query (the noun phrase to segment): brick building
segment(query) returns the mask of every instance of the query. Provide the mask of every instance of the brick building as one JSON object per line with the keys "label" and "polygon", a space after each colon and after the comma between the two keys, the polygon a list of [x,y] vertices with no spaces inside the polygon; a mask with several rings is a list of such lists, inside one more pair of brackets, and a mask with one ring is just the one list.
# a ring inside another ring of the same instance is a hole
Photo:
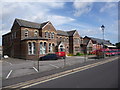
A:
{"label": "brick building", "polygon": [[68,54],[76,54],[77,52],[81,52],[81,49],[80,44],[82,43],[82,39],[78,32],[76,30],[68,31],[56,30],[55,28],[50,21],[42,23],[37,23],[24,20],[19,19],[15,19],[15,20],[11,29],[11,32],[8,33],[2,36],[3,56],[4,55],[9,55],[7,56],[16,58],[31,59],[38,59],[39,57],[49,53],[54,53],[60,51],[64,51]]}
{"label": "brick building", "polygon": [[97,38],[96,38],[85,36],[83,39],[83,47],[81,47],[85,49],[83,50],[87,49],[87,53],[90,53],[91,51],[98,50],[104,47],[105,48],[116,47],[112,45],[112,42],[111,44],[109,40],[105,40]]}

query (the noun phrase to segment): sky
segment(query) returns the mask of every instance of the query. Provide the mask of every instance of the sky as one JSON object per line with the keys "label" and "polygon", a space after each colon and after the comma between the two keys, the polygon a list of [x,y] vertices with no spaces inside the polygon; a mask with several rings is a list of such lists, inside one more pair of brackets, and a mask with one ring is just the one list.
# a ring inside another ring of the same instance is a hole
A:
{"label": "sky", "polygon": [[116,0],[107,0],[111,2],[107,2],[103,1],[98,2],[94,0],[86,0],[82,1],[78,0],[64,0],[60,1],[54,0],[50,1],[44,0],[44,2],[40,0],[36,1],[37,2],[30,0],[14,0],[8,1],[10,0],[4,0],[0,5],[0,26],[2,26],[0,29],[0,45],[2,45],[2,35],[10,31],[11,28],[16,17],[17,18],[22,19],[34,22],[41,23],[48,21],[52,22],[53,26],[57,29],[55,30],[62,30],[66,31],[73,30],[77,30],[82,37],[87,36],[98,38],[102,39],[103,35],[102,31],[100,27],[103,25],[105,26],[104,33],[105,31],[105,38],[106,40],[110,40],[113,44],[117,42],[118,42],[118,21],[120,21],[120,19],[118,19],[118,4],[117,0],[114,2],[112,2]]}

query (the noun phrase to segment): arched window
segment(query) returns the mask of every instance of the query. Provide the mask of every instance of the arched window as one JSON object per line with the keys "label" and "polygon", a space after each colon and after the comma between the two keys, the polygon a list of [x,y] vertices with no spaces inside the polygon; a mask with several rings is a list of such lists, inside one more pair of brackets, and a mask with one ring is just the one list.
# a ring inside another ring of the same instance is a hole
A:
{"label": "arched window", "polygon": [[28,53],[29,55],[32,54],[32,45],[30,41],[28,44]]}
{"label": "arched window", "polygon": [[51,43],[49,43],[49,52],[51,52]]}
{"label": "arched window", "polygon": [[35,48],[36,50],[35,46],[35,42],[29,42],[28,45],[28,53],[29,55],[34,54],[35,54]]}
{"label": "arched window", "polygon": [[38,36],[38,31],[34,31],[34,36]]}
{"label": "arched window", "polygon": [[32,45],[32,54],[35,54],[36,50],[35,46],[35,42],[33,42]]}
{"label": "arched window", "polygon": [[26,37],[28,37],[28,30],[25,30],[24,35]]}
{"label": "arched window", "polygon": [[40,54],[44,54],[47,53],[46,48],[46,42],[42,43],[44,42],[40,42]]}
{"label": "arched window", "polygon": [[50,39],[51,37],[51,33],[49,31],[48,35]]}
{"label": "arched window", "polygon": [[62,37],[60,37],[60,41],[62,41]]}
{"label": "arched window", "polygon": [[61,45],[60,48],[60,52],[64,51],[63,45]]}
{"label": "arched window", "polygon": [[46,50],[47,45],[46,47],[46,42],[44,42],[44,54],[47,53],[47,48]]}
{"label": "arched window", "polygon": [[45,32],[45,38],[48,38],[48,32]]}
{"label": "arched window", "polygon": [[43,54],[43,46],[41,41],[40,44],[40,54]]}
{"label": "arched window", "polygon": [[56,45],[52,44],[52,52],[55,52],[55,46]]}
{"label": "arched window", "polygon": [[55,32],[51,33],[51,38],[54,39],[54,33]]}

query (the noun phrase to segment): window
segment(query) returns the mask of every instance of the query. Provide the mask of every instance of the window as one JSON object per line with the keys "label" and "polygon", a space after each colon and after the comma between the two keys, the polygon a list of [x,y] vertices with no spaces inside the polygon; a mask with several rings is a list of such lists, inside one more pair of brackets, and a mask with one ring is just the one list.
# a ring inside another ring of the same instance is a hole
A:
{"label": "window", "polygon": [[74,43],[78,44],[79,43],[79,39],[78,38],[74,38]]}
{"label": "window", "polygon": [[34,36],[38,36],[38,31],[35,31],[34,34]]}
{"label": "window", "polygon": [[43,54],[42,46],[43,48],[42,43],[43,42],[40,42],[40,54]]}
{"label": "window", "polygon": [[32,45],[30,41],[28,44],[28,53],[29,55],[32,54]]}
{"label": "window", "polygon": [[64,49],[62,45],[60,47],[60,52],[64,51]]}
{"label": "window", "polygon": [[46,42],[44,42],[44,54],[47,53],[46,44]]}
{"label": "window", "polygon": [[36,50],[35,46],[35,42],[33,42],[32,45],[32,54],[35,54],[35,48]]}
{"label": "window", "polygon": [[48,32],[45,32],[45,38],[48,38]]}
{"label": "window", "polygon": [[54,39],[54,33],[55,32],[51,33],[51,35],[52,33],[51,38]]}
{"label": "window", "polygon": [[51,52],[51,43],[49,43],[49,52]]}
{"label": "window", "polygon": [[52,52],[53,50],[52,45],[53,44],[49,43],[49,52]]}
{"label": "window", "polygon": [[80,51],[80,48],[79,47],[75,47],[75,51]]}
{"label": "window", "polygon": [[69,39],[67,37],[66,42],[69,42]]}
{"label": "window", "polygon": [[28,53],[29,55],[34,54],[35,54],[35,42],[29,42],[28,45]]}
{"label": "window", "polygon": [[62,37],[60,37],[60,41],[62,41]]}
{"label": "window", "polygon": [[51,33],[47,34],[49,35],[49,38],[51,38]]}
{"label": "window", "polygon": [[55,52],[55,46],[56,45],[52,44],[52,52]]}
{"label": "window", "polygon": [[40,43],[40,54],[45,54],[47,52],[46,49],[46,42],[42,43],[41,41]]}
{"label": "window", "polygon": [[25,35],[23,36],[28,37],[28,30],[25,30],[25,34],[24,32]]}

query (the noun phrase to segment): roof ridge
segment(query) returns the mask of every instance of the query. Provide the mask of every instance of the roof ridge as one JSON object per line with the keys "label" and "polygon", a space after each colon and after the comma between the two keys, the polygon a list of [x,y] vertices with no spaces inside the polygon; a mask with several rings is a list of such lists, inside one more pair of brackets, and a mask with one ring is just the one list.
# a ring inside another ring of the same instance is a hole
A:
{"label": "roof ridge", "polygon": [[47,21],[42,23],[33,22],[26,20],[16,18],[15,21],[21,26],[23,26],[33,28],[37,28],[37,29],[41,28],[47,24],[47,23],[51,21]]}

